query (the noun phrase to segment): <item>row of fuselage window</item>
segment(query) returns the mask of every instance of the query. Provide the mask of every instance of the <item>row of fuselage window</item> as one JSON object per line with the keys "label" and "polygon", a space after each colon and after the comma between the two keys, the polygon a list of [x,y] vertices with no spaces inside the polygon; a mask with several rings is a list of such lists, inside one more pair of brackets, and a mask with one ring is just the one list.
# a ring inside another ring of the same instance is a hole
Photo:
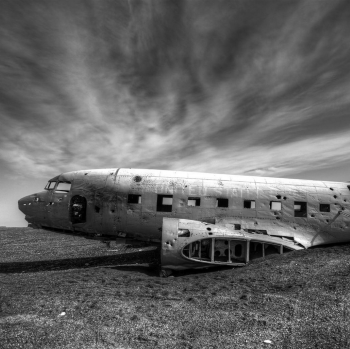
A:
{"label": "row of fuselage window", "polygon": [[[157,199],[157,212],[172,212],[173,197],[172,195],[168,195],[158,194]],[[294,217],[307,217],[307,202],[294,201]],[[128,204],[141,204],[142,196],[138,194],[128,194]],[[188,207],[196,207],[200,206],[201,201],[201,197],[188,197],[187,204]],[[227,198],[216,198],[216,207],[221,208],[228,208],[229,202]],[[270,209],[273,211],[282,211],[282,202],[278,201],[270,201]],[[255,200],[244,200],[243,204],[243,208],[248,209],[256,209],[256,204]],[[320,204],[319,207],[320,212],[330,212],[330,204]]]}
{"label": "row of fuselage window", "polygon": [[[188,258],[208,262],[224,262],[229,263],[246,261],[268,256],[268,255],[285,253],[293,251],[291,249],[282,245],[263,242],[247,241],[249,242],[241,242],[238,240],[231,240],[216,238],[210,238],[208,239],[204,239],[190,243],[183,248],[183,255]],[[247,258],[247,251],[249,251],[249,258]],[[247,244],[249,244],[249,249],[247,249]]]}

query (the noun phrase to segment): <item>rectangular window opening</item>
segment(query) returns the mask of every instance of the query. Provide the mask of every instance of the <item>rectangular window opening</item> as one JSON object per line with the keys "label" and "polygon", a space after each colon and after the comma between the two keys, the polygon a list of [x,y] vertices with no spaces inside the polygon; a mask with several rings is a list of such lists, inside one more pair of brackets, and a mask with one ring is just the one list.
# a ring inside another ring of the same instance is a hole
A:
{"label": "rectangular window opening", "polygon": [[211,248],[212,239],[204,239],[202,240],[201,241],[201,250],[200,259],[203,260],[207,261],[211,261],[211,256],[212,246]]}
{"label": "rectangular window opening", "polygon": [[172,210],[173,196],[171,195],[158,195],[157,200],[157,211],[160,212],[171,212]]}
{"label": "rectangular window opening", "polygon": [[227,209],[228,205],[228,199],[224,198],[218,198],[217,201],[216,207],[226,207]]}
{"label": "rectangular window opening", "polygon": [[55,188],[57,182],[51,182],[49,181],[45,187],[46,190],[50,190],[54,189],[54,186]]}
{"label": "rectangular window opening", "polygon": [[320,204],[319,210],[321,211],[319,212],[330,212],[330,204]]}
{"label": "rectangular window opening", "polygon": [[133,204],[141,204],[141,195],[137,194],[128,194],[128,203]]}
{"label": "rectangular window opening", "polygon": [[274,211],[281,211],[282,207],[282,203],[277,201],[271,201],[270,204],[270,209]]}
{"label": "rectangular window opening", "polygon": [[237,230],[241,230],[241,224],[234,224],[234,229]]}
{"label": "rectangular window opening", "polygon": [[196,241],[191,244],[190,245],[190,258],[200,259],[200,241]]}
{"label": "rectangular window opening", "polygon": [[190,231],[187,229],[179,229],[178,232],[178,237],[190,237]]}
{"label": "rectangular window opening", "polygon": [[56,188],[56,192],[58,191],[65,192],[69,192],[71,188],[71,183],[69,182],[59,182]]}
{"label": "rectangular window opening", "polygon": [[264,255],[266,256],[274,254],[281,254],[281,246],[279,245],[264,243]]}
{"label": "rectangular window opening", "polygon": [[295,201],[294,204],[294,216],[297,217],[307,217],[307,202],[299,202]]}
{"label": "rectangular window opening", "polygon": [[256,205],[255,200],[244,200],[244,208],[249,209],[255,209],[256,207]]}
{"label": "rectangular window opening", "polygon": [[190,206],[200,206],[200,198],[198,197],[190,197],[189,196],[187,205]]}
{"label": "rectangular window opening", "polygon": [[263,243],[257,242],[250,242],[249,259],[249,260],[253,260],[255,259],[264,257],[264,252]]}
{"label": "rectangular window opening", "polygon": [[245,229],[248,233],[255,234],[268,235],[267,232],[267,230],[253,229]]}

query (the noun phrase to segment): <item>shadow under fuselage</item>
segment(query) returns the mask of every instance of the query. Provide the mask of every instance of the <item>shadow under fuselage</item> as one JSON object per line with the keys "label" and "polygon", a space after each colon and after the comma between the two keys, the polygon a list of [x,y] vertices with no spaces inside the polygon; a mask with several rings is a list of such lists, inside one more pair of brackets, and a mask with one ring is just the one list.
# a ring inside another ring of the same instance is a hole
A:
{"label": "shadow under fuselage", "polygon": [[143,263],[149,263],[151,266],[159,264],[159,249],[154,250],[126,253],[116,255],[92,257],[71,258],[65,259],[47,260],[39,261],[17,262],[0,263],[0,274],[21,273],[29,273],[46,271],[75,269],[80,268],[88,268],[101,266],[120,265]]}

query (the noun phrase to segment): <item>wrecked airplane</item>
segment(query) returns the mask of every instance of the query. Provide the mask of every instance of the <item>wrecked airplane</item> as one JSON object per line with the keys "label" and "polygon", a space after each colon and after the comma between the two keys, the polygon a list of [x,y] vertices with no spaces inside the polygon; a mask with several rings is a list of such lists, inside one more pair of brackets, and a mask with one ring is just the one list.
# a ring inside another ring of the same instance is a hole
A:
{"label": "wrecked airplane", "polygon": [[116,238],[131,238],[139,240],[156,241],[161,243],[161,264],[164,269],[175,270],[190,268],[204,268],[220,265],[242,266],[254,259],[273,254],[280,254],[317,245],[346,242],[350,241],[350,183],[213,174],[173,171],[126,169],[103,169],[99,170],[76,171],[64,173],[49,180],[44,190],[20,199],[18,204],[26,219],[33,227],[54,228],[93,234],[109,235]]}

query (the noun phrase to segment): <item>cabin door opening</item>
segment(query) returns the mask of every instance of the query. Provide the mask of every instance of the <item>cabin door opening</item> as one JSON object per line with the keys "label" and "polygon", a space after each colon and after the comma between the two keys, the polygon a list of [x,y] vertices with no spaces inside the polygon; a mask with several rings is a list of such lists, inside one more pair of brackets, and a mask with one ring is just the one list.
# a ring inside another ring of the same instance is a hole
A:
{"label": "cabin door opening", "polygon": [[70,211],[70,220],[72,224],[85,223],[86,221],[86,217],[87,201],[85,197],[78,195],[74,195],[76,196],[73,196],[70,202],[69,213]]}

